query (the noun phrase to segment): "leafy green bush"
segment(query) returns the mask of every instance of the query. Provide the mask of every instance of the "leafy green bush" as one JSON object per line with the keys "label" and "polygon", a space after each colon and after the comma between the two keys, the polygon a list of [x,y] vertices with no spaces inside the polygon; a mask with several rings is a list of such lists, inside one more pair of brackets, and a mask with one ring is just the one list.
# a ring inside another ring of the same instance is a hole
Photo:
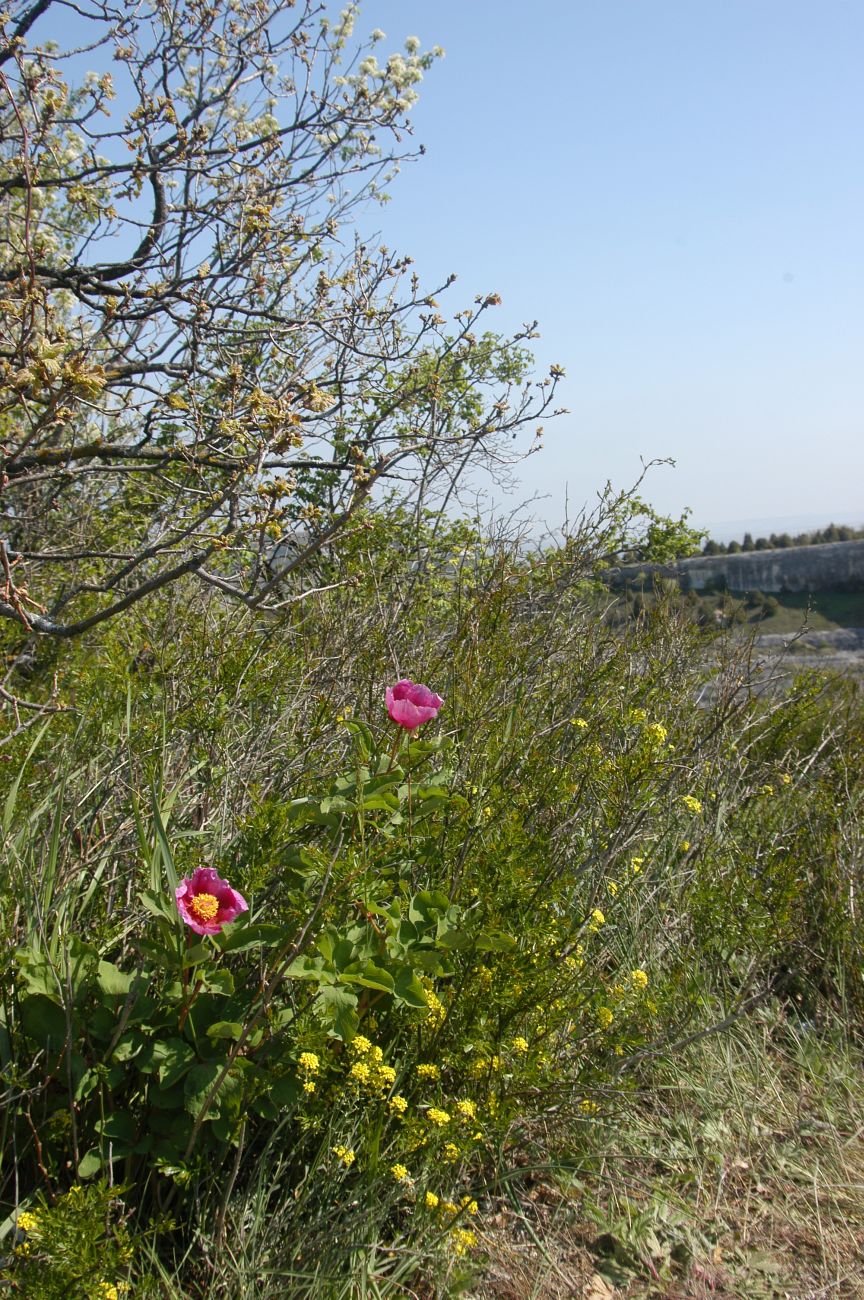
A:
{"label": "leafy green bush", "polygon": [[[784,700],[760,696],[741,640],[698,629],[677,602],[655,601],[631,624],[606,619],[604,589],[593,580],[596,531],[539,554],[458,527],[417,548],[394,546],[402,521],[378,522],[334,561],[350,581],[268,624],[172,593],[68,658],[78,708],[13,741],[15,772],[4,816],[2,1051],[6,1133],[18,1180],[7,1166],[1,1194],[9,1208],[101,1176],[129,1189],[139,1230],[160,1231],[148,1268],[179,1272],[204,1294],[242,1294],[218,1244],[231,1238],[250,1287],[326,1295],[333,1280],[372,1266],[396,1288],[416,1273],[453,1278],[477,1254],[487,1193],[514,1180],[520,1167],[570,1153],[650,1082],[652,1059],[772,998],[861,1012],[860,927],[856,911],[863,733],[859,695],[825,680],[801,680]],[[194,936],[182,923],[173,891],[200,868],[215,868],[251,907],[214,936]],[[439,719],[407,738],[387,723],[382,687],[405,666],[445,696]]]}

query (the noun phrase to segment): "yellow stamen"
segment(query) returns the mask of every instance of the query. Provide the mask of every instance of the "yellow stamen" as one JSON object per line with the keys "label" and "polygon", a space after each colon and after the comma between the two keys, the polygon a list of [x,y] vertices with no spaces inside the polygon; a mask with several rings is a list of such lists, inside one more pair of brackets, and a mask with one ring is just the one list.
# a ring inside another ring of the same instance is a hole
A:
{"label": "yellow stamen", "polygon": [[204,892],[198,894],[187,904],[189,912],[200,922],[205,923],[214,919],[218,913],[219,905],[217,898],[212,894]]}

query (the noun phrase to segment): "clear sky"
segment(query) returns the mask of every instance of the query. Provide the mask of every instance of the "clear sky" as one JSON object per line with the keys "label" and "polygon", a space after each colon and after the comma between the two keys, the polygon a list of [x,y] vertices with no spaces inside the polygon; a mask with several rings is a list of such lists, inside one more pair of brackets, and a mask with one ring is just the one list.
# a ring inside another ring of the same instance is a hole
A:
{"label": "clear sky", "polygon": [[491,319],[503,331],[539,319],[538,361],[567,367],[560,397],[571,413],[547,427],[544,450],[521,467],[519,496],[548,495],[534,510],[554,525],[562,519],[565,484],[573,509],[591,498],[607,479],[622,487],[638,476],[641,458],[674,457],[678,467],[653,470],[645,495],[666,512],[692,506],[694,521],[721,534],[864,520],[864,4],[855,0],[535,0],[364,0],[357,31],[384,28],[379,58],[412,34],[445,48],[447,57],[427,74],[414,116],[416,138],[428,151],[391,186],[392,202],[372,218],[390,245],[414,257],[420,274],[432,283],[454,270],[460,277],[446,301],[454,312],[480,292],[498,291],[505,301]]}

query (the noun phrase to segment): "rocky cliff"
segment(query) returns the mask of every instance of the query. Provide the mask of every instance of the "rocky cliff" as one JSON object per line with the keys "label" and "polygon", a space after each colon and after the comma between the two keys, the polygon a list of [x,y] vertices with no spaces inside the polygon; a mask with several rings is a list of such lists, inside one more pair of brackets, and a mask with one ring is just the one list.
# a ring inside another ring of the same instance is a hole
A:
{"label": "rocky cliff", "polygon": [[621,566],[610,572],[610,578],[615,585],[626,583],[638,585],[652,573],[677,578],[683,589],[699,591],[711,586],[725,586],[732,591],[793,592],[846,589],[864,586],[864,540],[712,556],[698,556],[683,560],[672,566],[638,565]]}

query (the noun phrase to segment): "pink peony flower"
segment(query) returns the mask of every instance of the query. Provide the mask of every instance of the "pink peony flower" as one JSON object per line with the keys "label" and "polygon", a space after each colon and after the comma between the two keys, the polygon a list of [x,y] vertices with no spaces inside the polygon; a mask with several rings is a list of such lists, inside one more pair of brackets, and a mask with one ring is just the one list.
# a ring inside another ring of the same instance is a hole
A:
{"label": "pink peony flower", "polygon": [[235,920],[240,913],[248,910],[248,904],[241,894],[235,890],[211,868],[197,868],[190,878],[185,878],[175,891],[178,909],[184,922],[199,935],[217,935],[224,925]]}
{"label": "pink peony flower", "polygon": [[436,717],[443,704],[443,699],[424,685],[415,683],[409,679],[402,679],[393,686],[386,689],[386,703],[388,714],[393,721],[407,730],[413,730]]}

